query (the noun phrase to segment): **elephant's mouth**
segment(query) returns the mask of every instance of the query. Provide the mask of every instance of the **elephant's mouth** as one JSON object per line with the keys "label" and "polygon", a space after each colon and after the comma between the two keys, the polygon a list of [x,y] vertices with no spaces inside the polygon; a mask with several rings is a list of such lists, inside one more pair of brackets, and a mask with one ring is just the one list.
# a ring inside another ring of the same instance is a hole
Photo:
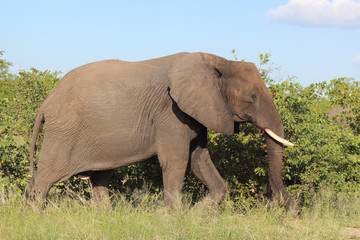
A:
{"label": "elephant's mouth", "polygon": [[284,145],[285,146],[289,147],[293,147],[294,145],[294,144],[282,138],[274,133],[274,132],[267,128],[264,129],[264,130],[271,138]]}
{"label": "elephant's mouth", "polygon": [[248,122],[253,122],[249,119],[251,119],[250,117],[244,114],[234,114],[233,119],[235,120],[233,121],[237,123]]}

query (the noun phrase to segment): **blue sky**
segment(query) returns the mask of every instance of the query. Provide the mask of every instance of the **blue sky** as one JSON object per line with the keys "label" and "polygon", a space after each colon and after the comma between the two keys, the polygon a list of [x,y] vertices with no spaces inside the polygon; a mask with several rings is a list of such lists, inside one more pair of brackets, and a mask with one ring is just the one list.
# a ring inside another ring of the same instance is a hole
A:
{"label": "blue sky", "polygon": [[0,15],[1,23],[0,40],[0,50],[5,51],[4,58],[14,64],[13,71],[34,67],[40,69],[60,70],[65,73],[74,68],[89,62],[112,58],[131,61],[135,61],[159,57],[183,51],[192,52],[198,51],[212,53],[232,60],[231,50],[235,49],[238,58],[258,63],[258,55],[266,52],[271,53],[271,61],[274,67],[281,67],[274,77],[283,79],[290,75],[297,76],[296,80],[305,86],[316,82],[327,81],[339,77],[352,77],[360,82],[360,0],[280,0],[266,1],[224,0],[220,1],[200,0],[167,1],[163,0],[121,1],[80,1],[40,1],[0,0]]}

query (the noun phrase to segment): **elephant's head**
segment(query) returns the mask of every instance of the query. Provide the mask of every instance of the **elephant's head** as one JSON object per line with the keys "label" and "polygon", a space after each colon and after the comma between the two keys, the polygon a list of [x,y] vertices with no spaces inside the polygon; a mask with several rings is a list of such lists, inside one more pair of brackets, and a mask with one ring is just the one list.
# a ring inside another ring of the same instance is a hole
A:
{"label": "elephant's head", "polygon": [[274,105],[271,94],[265,84],[259,72],[254,64],[245,62],[229,61],[220,57],[203,53],[192,53],[183,56],[176,60],[170,70],[168,75],[170,91],[170,95],[178,105],[180,109],[192,117],[205,126],[215,131],[230,135],[234,133],[234,122],[251,122],[261,129],[267,131],[266,138],[269,162],[269,174],[271,187],[273,191],[284,203],[287,207],[291,205],[291,199],[284,186],[281,176],[283,145],[290,145],[292,144],[283,139],[284,133],[282,121],[278,112]]}

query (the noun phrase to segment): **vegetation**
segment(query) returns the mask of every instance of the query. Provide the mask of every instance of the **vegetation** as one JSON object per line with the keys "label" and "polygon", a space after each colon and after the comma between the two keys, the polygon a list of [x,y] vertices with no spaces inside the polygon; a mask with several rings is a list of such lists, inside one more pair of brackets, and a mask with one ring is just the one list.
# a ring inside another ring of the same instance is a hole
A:
{"label": "vegetation", "polygon": [[[276,106],[282,117],[285,129],[285,137],[296,144],[296,148],[286,148],[284,154],[283,176],[289,192],[298,199],[302,206],[312,206],[321,189],[330,189],[334,200],[341,196],[350,200],[360,189],[360,88],[359,83],[353,79],[341,78],[304,87],[290,77],[282,81],[275,81],[272,77],[272,70],[269,61],[270,54],[260,55],[259,69],[271,92]],[[59,80],[60,73],[33,69],[12,74],[8,71],[11,64],[2,58],[2,52],[0,52],[0,186],[7,191],[16,191],[19,196],[23,194],[29,181],[29,149],[30,135],[38,108]],[[209,131],[209,148],[216,167],[229,185],[229,199],[236,204],[246,201],[249,205],[255,204],[265,196],[270,196],[267,172],[266,147],[263,134],[251,124],[241,124],[240,133],[233,136],[227,136]],[[115,192],[120,191],[129,197],[131,193],[147,184],[149,192],[159,194],[162,188],[161,171],[156,157],[147,161],[117,170],[111,184],[111,190]],[[58,184],[52,191],[58,194],[65,193],[67,187],[89,196],[89,184],[74,177],[65,183]],[[206,190],[204,186],[190,174],[186,174],[184,191],[195,199],[201,198]],[[340,106],[351,109],[338,118],[346,118],[350,124],[346,126],[336,123],[325,115],[334,106]]]}
{"label": "vegetation", "polygon": [[6,197],[0,193],[0,239],[158,239],[297,239],[301,240],[312,239],[360,239],[360,213],[360,196],[355,197],[350,201],[342,198],[334,199],[330,197],[331,192],[323,191],[312,208],[305,208],[300,219],[292,212],[287,212],[275,202],[264,200],[250,207],[246,201],[236,205],[228,197],[220,207],[211,206],[200,202],[193,207],[189,200],[175,210],[164,207],[161,195],[150,193],[146,191],[134,191],[128,200],[117,194],[112,194],[113,206],[106,208],[100,208],[77,193],[69,191],[67,196],[60,196],[49,201],[46,209],[40,210],[25,201],[24,197],[7,193]]}

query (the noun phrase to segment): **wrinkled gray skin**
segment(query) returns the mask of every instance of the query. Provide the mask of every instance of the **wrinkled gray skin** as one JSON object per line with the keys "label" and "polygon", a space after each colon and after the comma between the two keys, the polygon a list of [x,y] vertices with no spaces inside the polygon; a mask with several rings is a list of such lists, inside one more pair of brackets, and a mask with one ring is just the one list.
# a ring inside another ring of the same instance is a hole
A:
{"label": "wrinkled gray skin", "polygon": [[[129,62],[114,60],[103,61],[87,64],[71,71],[63,78],[41,107],[35,122],[31,147],[31,169],[34,169],[36,136],[42,123],[44,123],[44,136],[36,172],[32,180],[31,197],[43,199],[54,184],[65,180],[74,175],[89,176],[93,187],[93,196],[97,202],[108,195],[108,186],[112,169],[133,164],[157,154],[162,169],[164,189],[164,204],[173,205],[173,197],[181,193],[186,168],[190,160],[191,171],[209,188],[208,197],[219,204],[225,196],[225,183],[211,161],[207,147],[207,128],[229,135],[234,134],[234,122],[251,122],[261,129],[268,128],[283,138],[283,127],[281,119],[273,103],[271,95],[255,65],[251,63],[231,61],[210,54],[200,53],[180,53],[171,56],[139,62]],[[273,193],[281,199],[282,203],[289,207],[292,201],[284,186],[281,176],[283,146],[266,135],[270,182]]]}

